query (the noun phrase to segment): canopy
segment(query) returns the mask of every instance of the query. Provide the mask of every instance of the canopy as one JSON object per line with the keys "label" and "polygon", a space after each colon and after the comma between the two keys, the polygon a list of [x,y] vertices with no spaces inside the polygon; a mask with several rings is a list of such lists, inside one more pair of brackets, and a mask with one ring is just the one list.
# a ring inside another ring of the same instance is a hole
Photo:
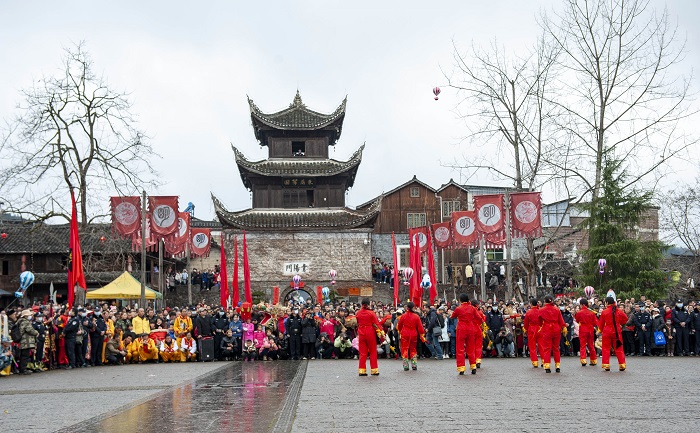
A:
{"label": "canopy", "polygon": [[[141,283],[126,271],[113,281],[102,288],[90,291],[86,294],[86,299],[140,299],[141,295]],[[162,294],[156,291],[146,287],[146,299],[152,300],[155,299],[162,299]]]}

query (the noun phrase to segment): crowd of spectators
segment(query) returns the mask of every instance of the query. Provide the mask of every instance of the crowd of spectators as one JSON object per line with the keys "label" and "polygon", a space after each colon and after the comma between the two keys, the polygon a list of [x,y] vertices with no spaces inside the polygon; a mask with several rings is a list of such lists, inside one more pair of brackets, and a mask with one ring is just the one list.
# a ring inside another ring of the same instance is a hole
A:
{"label": "crowd of spectators", "polygon": [[[211,358],[215,360],[255,362],[294,359],[352,359],[358,356],[355,313],[360,305],[350,302],[315,304],[308,300],[302,304],[291,301],[286,305],[259,304],[244,308],[228,309],[202,304],[185,308],[151,309],[120,307],[106,303],[69,309],[48,305],[36,305],[24,310],[8,309],[0,312],[10,331],[2,340],[0,355],[0,373],[4,376],[14,373],[28,374],[59,368],[67,369],[132,363],[191,362],[203,359],[204,341],[213,351]],[[618,300],[618,305],[629,317],[623,328],[624,352],[631,356],[700,356],[700,304],[678,301],[671,305],[642,299]],[[523,317],[530,306],[514,300],[481,302],[479,307],[485,315],[482,357],[528,357],[527,334],[523,332]],[[450,315],[458,302],[438,299],[434,305],[425,304],[419,313],[429,334],[417,349],[420,357],[440,360],[455,357],[455,335],[457,323]],[[384,358],[400,358],[399,336],[395,325],[404,308],[372,301],[371,305],[386,333],[382,340],[377,340],[378,354]],[[561,310],[568,332],[560,338],[562,356],[579,356],[578,324],[574,318],[580,307],[575,298],[560,297],[554,302]],[[592,300],[590,307],[595,313],[603,312],[603,300]],[[600,352],[601,342],[598,338],[595,345]],[[657,333],[663,334],[663,345]]]}

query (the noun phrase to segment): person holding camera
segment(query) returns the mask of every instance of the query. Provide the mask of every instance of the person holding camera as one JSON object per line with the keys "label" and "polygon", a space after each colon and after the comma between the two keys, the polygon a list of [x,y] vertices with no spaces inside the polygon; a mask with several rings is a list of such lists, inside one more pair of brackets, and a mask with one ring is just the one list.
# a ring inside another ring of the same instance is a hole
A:
{"label": "person holding camera", "polygon": [[352,343],[345,332],[341,332],[335,340],[334,343],[334,352],[337,359],[353,359],[354,355],[352,347]]}
{"label": "person holding camera", "polygon": [[301,341],[303,349],[303,355],[302,359],[316,359],[315,347],[318,331],[318,327],[312,311],[307,311],[301,325],[302,329],[301,334]]}
{"label": "person holding camera", "polygon": [[514,347],[513,334],[506,329],[505,327],[501,327],[495,339],[495,344],[500,358],[501,357],[514,357]]}
{"label": "person holding camera", "polygon": [[319,335],[315,345],[317,355],[319,359],[331,359],[334,351],[334,345],[329,338],[327,333],[323,332]]}

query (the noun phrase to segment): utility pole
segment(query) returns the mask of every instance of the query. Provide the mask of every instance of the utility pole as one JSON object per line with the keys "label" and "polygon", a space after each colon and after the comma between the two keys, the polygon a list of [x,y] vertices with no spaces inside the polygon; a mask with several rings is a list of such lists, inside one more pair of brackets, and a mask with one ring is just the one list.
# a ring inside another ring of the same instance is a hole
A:
{"label": "utility pole", "polygon": [[[163,273],[163,265],[164,267],[163,260],[164,240],[160,238],[158,247],[159,249],[158,270],[159,268],[158,277],[158,286],[162,296],[162,304],[165,300],[165,294],[166,290],[164,290],[163,284],[164,280]],[[154,302],[155,305],[155,299]]]}
{"label": "utility pole", "polygon": [[485,244],[484,235],[480,233],[479,238],[479,243],[480,265],[480,278],[481,300],[483,303],[486,299],[486,292],[485,269]]}
{"label": "utility pole", "polygon": [[141,218],[141,291],[139,307],[144,309],[146,306],[146,287],[145,283],[146,279],[146,194],[145,189],[142,193],[142,198],[141,205],[142,203]]}
{"label": "utility pole", "polygon": [[505,275],[506,293],[506,299],[509,299],[513,297],[513,288],[511,284],[512,280],[512,242],[510,212],[510,198],[509,191],[506,189],[505,196],[505,216],[506,242],[506,271]]}
{"label": "utility pole", "polygon": [[187,283],[188,295],[188,305],[192,305],[192,288],[191,284],[192,278],[192,272],[190,260],[190,240],[188,239],[186,243],[186,253],[187,263],[188,279]]}

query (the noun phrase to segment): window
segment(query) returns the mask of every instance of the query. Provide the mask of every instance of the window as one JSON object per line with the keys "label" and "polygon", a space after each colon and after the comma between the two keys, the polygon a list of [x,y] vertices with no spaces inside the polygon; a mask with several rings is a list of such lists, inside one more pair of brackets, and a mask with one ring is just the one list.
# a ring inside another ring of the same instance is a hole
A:
{"label": "window", "polygon": [[559,226],[570,227],[570,215],[567,211],[568,203],[564,202],[542,207],[542,223],[543,227],[557,227]]}
{"label": "window", "polygon": [[407,228],[412,228],[421,227],[426,225],[426,213],[407,213]]}
{"label": "window", "polygon": [[485,254],[488,261],[503,261],[504,259],[504,250],[502,249],[486,249]]}
{"label": "window", "polygon": [[3,261],[2,264],[2,275],[9,275],[9,261]]}
{"label": "window", "polygon": [[417,187],[411,187],[410,190],[410,197],[420,197],[420,189]]}
{"label": "window", "polygon": [[460,211],[460,202],[458,201],[443,201],[442,204],[442,209],[443,217],[448,218],[452,216],[450,215],[454,212]]}
{"label": "window", "polygon": [[305,147],[305,142],[303,141],[293,141],[292,144],[292,155],[295,156],[304,156],[306,152]]}
{"label": "window", "polygon": [[302,190],[290,189],[283,192],[282,208],[287,208],[314,207],[314,190]]}
{"label": "window", "polygon": [[410,250],[409,246],[397,246],[398,252],[397,257],[398,255],[399,261],[399,269],[403,269],[404,268],[409,267],[410,261]]}

